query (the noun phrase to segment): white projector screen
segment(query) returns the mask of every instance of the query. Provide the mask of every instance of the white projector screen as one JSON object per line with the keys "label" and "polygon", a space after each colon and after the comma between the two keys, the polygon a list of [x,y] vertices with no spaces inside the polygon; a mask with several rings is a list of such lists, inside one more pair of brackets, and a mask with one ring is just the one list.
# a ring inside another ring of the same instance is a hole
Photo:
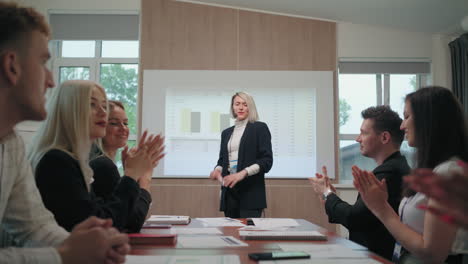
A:
{"label": "white projector screen", "polygon": [[334,175],[334,154],[333,73],[314,71],[210,71],[168,70],[145,70],[143,78],[142,111],[142,128],[154,133],[162,133],[166,139],[166,156],[154,172],[153,177],[206,178],[216,165],[219,155],[221,131],[235,123],[230,114],[230,101],[233,94],[238,91],[244,91],[252,95],[256,104],[260,120],[268,125],[272,136],[273,166],[266,178],[298,178],[313,177],[322,164],[328,167],[330,175]]}

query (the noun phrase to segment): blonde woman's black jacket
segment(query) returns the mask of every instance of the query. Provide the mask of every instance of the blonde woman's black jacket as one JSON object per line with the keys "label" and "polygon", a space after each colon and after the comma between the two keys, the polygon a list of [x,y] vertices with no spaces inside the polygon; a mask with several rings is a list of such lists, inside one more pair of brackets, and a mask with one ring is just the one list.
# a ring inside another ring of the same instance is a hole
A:
{"label": "blonde woman's black jacket", "polygon": [[52,149],[45,154],[39,162],[35,172],[36,182],[46,208],[53,213],[58,224],[70,232],[76,224],[81,222],[90,216],[96,216],[100,218],[112,218],[114,227],[123,230],[129,221],[128,217],[133,210],[135,203],[138,198],[140,191],[138,183],[130,177],[124,176],[115,189],[111,198],[106,200],[96,197],[93,191],[88,189],[81,169],[77,160],[65,152],[57,149]]}
{"label": "blonde woman's black jacket", "polygon": [[[92,189],[95,195],[107,201],[113,199],[114,194],[123,178],[121,177],[117,167],[113,161],[105,155],[101,155],[91,160],[90,165],[94,173],[94,180],[92,184]],[[151,194],[146,189],[139,188],[139,194],[137,199],[135,202],[133,209],[127,219],[127,222],[124,228],[125,231],[132,233],[140,232],[149,210],[152,200]]]}
{"label": "blonde woman's black jacket", "polygon": [[[271,168],[273,163],[273,159],[271,141],[271,135],[267,125],[262,122],[257,121],[252,123],[248,122],[240,141],[238,156],[237,172],[256,163],[260,166],[260,171],[255,175],[248,176],[241,181],[237,183],[233,190],[239,198],[239,205],[240,209],[260,209],[267,208],[264,176]],[[219,159],[217,165],[223,168],[222,173],[223,177],[229,175],[228,169],[229,163],[228,144],[234,129],[234,125],[232,127],[225,129],[222,133]],[[228,188],[222,188],[220,211],[224,211],[225,207],[224,199],[224,195]]]}

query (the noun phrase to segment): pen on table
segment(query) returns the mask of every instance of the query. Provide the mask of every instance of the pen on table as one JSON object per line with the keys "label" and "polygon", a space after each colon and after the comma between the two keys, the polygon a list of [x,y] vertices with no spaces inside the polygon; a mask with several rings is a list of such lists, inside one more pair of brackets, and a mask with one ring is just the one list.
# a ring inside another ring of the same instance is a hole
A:
{"label": "pen on table", "polygon": [[238,243],[230,238],[228,237],[222,237],[222,240],[227,241],[225,242],[229,242],[227,243],[233,245],[238,245]]}

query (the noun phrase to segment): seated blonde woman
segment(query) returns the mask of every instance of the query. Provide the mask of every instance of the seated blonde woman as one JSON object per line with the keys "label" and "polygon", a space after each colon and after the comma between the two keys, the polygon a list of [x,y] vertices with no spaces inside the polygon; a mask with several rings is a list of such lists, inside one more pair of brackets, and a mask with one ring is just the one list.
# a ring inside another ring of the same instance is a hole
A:
{"label": "seated blonde woman", "polygon": [[51,99],[47,105],[48,114],[47,118],[37,133],[28,157],[32,165],[37,185],[45,205],[54,215],[59,225],[70,231],[77,224],[90,216],[96,216],[102,218],[111,218],[114,226],[120,229],[124,228],[140,194],[140,188],[137,182],[139,178],[153,169],[155,161],[155,157],[159,156],[157,142],[145,142],[143,147],[130,154],[126,160],[125,167],[125,174],[110,199],[104,200],[97,198],[90,188],[93,180],[93,172],[88,163],[88,157],[93,141],[105,135],[107,120],[107,99],[104,89],[99,85],[90,81],[65,81],[60,87],[55,89]]}
{"label": "seated blonde woman", "polygon": [[[128,118],[126,114],[125,109],[122,103],[117,101],[109,101],[109,116],[106,131],[106,135],[102,139],[101,146],[103,153],[92,159],[90,165],[94,173],[94,181],[92,185],[93,190],[96,195],[105,199],[110,199],[122,178],[115,163],[116,156],[119,149],[126,147],[129,135]],[[145,220],[149,210],[150,205],[152,201],[150,190],[152,171],[148,171],[148,175],[142,175],[137,181],[140,188],[140,194],[137,199],[133,210],[129,216],[125,230],[129,232],[139,232]],[[158,135],[155,139],[162,143],[163,139]],[[123,158],[125,159],[126,148],[123,153]],[[165,155],[161,154],[159,158],[161,158]],[[153,140],[150,136],[149,141]],[[162,150],[165,147],[161,146]]]}

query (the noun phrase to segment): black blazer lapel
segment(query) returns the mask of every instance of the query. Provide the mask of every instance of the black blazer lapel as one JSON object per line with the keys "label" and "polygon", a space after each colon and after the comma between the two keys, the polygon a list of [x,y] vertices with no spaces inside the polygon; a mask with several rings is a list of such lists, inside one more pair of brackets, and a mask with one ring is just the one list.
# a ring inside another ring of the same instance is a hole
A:
{"label": "black blazer lapel", "polygon": [[220,146],[223,151],[223,156],[225,157],[222,165],[223,167],[223,176],[228,175],[229,157],[228,143],[230,139],[234,129],[234,126],[233,126],[226,129],[221,142],[224,145]]}

